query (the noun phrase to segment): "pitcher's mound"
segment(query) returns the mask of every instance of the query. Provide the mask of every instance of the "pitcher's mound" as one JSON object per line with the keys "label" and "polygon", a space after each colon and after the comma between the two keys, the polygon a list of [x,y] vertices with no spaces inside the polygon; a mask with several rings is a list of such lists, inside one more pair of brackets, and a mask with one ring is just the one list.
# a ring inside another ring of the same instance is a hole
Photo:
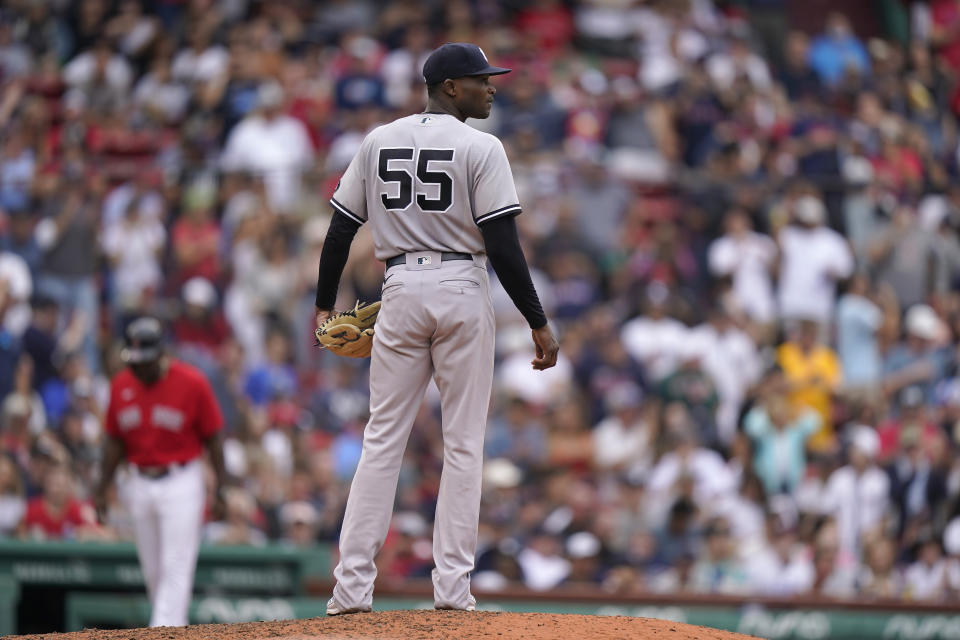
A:
{"label": "pitcher's mound", "polygon": [[436,639],[555,640],[573,639],[578,640],[742,640],[753,637],[734,633],[667,621],[643,618],[553,614],[402,610],[290,621],[268,622],[113,631],[91,630],[66,634],[43,634],[42,640],[349,640],[432,640]]}

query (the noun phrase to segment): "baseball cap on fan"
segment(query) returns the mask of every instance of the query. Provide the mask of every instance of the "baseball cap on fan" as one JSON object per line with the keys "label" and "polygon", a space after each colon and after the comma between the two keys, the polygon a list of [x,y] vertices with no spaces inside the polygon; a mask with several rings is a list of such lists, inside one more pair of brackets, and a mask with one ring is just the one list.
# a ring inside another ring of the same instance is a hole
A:
{"label": "baseball cap on fan", "polygon": [[130,323],[125,332],[125,346],[121,352],[121,359],[128,364],[139,364],[153,362],[161,357],[163,350],[163,328],[157,319],[149,317],[141,317]]}
{"label": "baseball cap on fan", "polygon": [[509,73],[511,69],[493,66],[489,62],[481,48],[475,44],[455,42],[444,44],[432,52],[423,65],[423,76],[427,86],[439,83],[447,79],[452,79],[467,76],[498,75]]}

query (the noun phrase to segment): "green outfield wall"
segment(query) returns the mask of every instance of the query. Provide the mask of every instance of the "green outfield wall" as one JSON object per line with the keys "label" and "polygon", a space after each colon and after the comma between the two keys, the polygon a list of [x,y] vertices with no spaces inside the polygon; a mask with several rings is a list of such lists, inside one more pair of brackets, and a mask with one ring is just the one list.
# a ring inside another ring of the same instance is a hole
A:
{"label": "green outfield wall", "polygon": [[[484,599],[479,606],[480,610],[607,615],[622,615],[663,619],[740,632],[773,640],[960,640],[960,614],[891,613],[838,610],[802,610],[774,609],[751,605],[739,607],[624,605],[602,605],[543,600],[527,601]],[[191,603],[190,623],[225,623],[308,618],[324,615],[325,601],[321,599],[256,597],[199,596]],[[149,607],[145,598],[87,594],[71,594],[67,600],[67,631],[93,627],[136,627],[145,625],[149,617]],[[380,610],[421,608],[430,610],[434,604],[428,599],[390,597],[377,599],[375,609]]]}
{"label": "green outfield wall", "polygon": [[[774,640],[960,640],[960,602],[932,605],[898,602],[831,601],[800,598],[785,599],[647,595],[635,597],[606,595],[594,589],[559,589],[545,594],[512,588],[498,593],[477,593],[481,610],[636,616],[665,619],[740,632]],[[38,631],[35,607],[39,607],[40,620],[51,627],[43,631],[140,627],[148,622],[149,610],[133,544],[0,541],[0,635]],[[324,615],[329,589],[331,548],[325,545],[308,551],[272,546],[260,548],[240,547],[203,547],[199,555],[195,595],[190,612],[191,623],[221,623],[304,618]],[[379,584],[375,607],[381,610],[433,607],[429,581]]]}

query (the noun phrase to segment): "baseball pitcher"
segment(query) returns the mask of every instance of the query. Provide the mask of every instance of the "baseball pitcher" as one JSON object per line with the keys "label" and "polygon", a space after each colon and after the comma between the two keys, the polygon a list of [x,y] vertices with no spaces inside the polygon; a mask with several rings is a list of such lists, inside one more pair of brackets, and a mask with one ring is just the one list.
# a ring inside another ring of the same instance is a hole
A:
{"label": "baseball pitcher", "polygon": [[334,572],[337,583],[327,607],[328,615],[371,611],[375,573],[374,558],[387,535],[404,449],[427,385],[432,376],[440,390],[444,457],[433,538],[435,608],[474,610],[469,578],[474,566],[481,487],[483,441],[493,374],[495,325],[486,266],[487,259],[530,326],[536,353],[532,368],[540,370],[555,366],[559,345],[542,310],[519,243],[514,217],[522,212],[506,155],[499,139],[465,125],[466,118],[488,118],[496,90],[489,78],[511,70],[490,65],[482,49],[469,43],[448,43],[431,53],[422,70],[428,89],[427,109],[375,129],[366,137],[330,201],[335,211],[321,255],[316,302],[318,327],[329,318],[352,240],[360,225],[370,222],[376,257],[386,263],[381,303],[372,345],[370,377],[370,418],[365,429],[361,459],[350,490],[340,541],[340,561]]}

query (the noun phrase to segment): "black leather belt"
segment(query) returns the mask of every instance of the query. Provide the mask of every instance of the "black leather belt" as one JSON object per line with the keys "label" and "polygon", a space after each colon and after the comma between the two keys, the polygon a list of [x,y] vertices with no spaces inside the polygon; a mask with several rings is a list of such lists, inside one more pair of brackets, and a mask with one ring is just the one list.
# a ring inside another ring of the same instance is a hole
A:
{"label": "black leather belt", "polygon": [[136,466],[138,474],[149,479],[159,479],[165,477],[174,471],[184,467],[187,463],[173,463],[168,465],[150,466]]}
{"label": "black leather belt", "polygon": [[[441,262],[456,260],[472,260],[473,258],[472,254],[455,252],[441,252]],[[390,268],[398,265],[405,264],[406,260],[406,254],[401,254],[385,260],[386,268]]]}

